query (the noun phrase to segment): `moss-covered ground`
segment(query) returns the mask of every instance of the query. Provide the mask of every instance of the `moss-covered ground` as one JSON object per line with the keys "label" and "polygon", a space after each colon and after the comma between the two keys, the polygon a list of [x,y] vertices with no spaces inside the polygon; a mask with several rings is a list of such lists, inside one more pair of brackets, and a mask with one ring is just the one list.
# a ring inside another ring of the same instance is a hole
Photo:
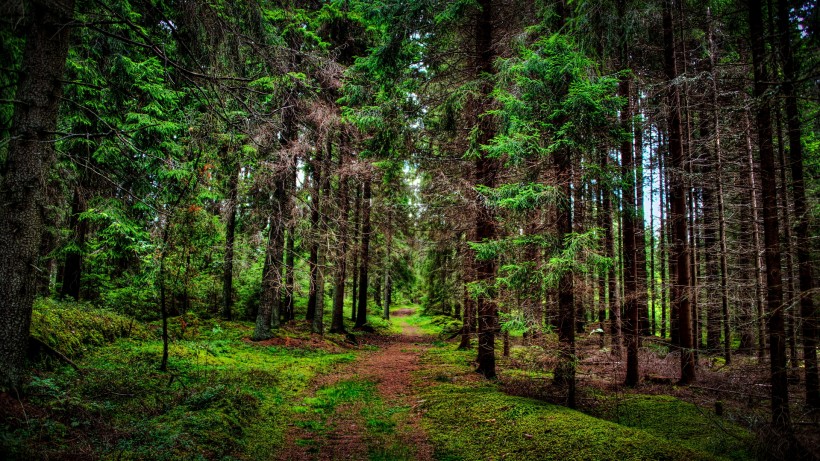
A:
{"label": "moss-covered ground", "polygon": [[[455,344],[443,340],[456,325],[447,317],[425,317],[413,306],[397,306],[403,315],[373,322],[382,335],[404,333],[426,341],[364,335],[356,346],[345,343],[345,337],[312,338],[303,326],[287,326],[270,342],[250,343],[251,323],[174,318],[168,372],[158,371],[161,346],[155,326],[137,327],[127,318],[81,306],[38,306],[33,331],[50,346],[72,358],[79,370],[56,361],[38,365],[21,395],[3,394],[0,400],[0,459],[250,459],[331,459],[325,451],[331,444],[347,443],[350,459],[392,460],[411,459],[469,460],[588,459],[638,460],[751,459],[752,434],[705,409],[669,396],[596,393],[594,410],[584,413],[533,399],[504,394],[504,377],[550,381],[550,372],[515,368],[501,361],[501,382],[486,382],[471,370],[474,351],[455,351]],[[385,377],[377,370],[361,375],[362,366],[372,368],[400,353],[413,366],[400,379],[404,386],[385,391]]]}

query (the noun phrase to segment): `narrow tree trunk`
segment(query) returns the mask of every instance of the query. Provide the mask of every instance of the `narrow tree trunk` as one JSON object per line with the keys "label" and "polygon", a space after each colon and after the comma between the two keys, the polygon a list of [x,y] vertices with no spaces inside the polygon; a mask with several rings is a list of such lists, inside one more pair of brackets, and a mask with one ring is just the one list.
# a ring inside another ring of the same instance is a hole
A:
{"label": "narrow tree trunk", "polygon": [[712,22],[711,9],[707,10],[708,18],[708,38],[710,54],[709,64],[712,77],[712,114],[714,125],[714,151],[717,163],[716,177],[718,200],[718,237],[720,241],[719,255],[720,259],[720,278],[721,308],[723,325],[724,357],[727,365],[731,363],[731,354],[732,332],[729,308],[728,279],[727,244],[725,205],[723,185],[723,154],[721,146],[721,128],[719,110],[719,101],[717,69],[717,51],[715,47]]}
{"label": "narrow tree trunk", "polygon": [[286,205],[286,213],[287,219],[286,223],[287,237],[285,248],[285,265],[286,275],[284,287],[283,316],[283,321],[289,321],[294,319],[294,302],[295,276],[294,272],[295,254],[295,235],[296,223],[292,216],[294,197],[296,193],[297,180],[296,159],[290,169],[287,188],[288,194]]}
{"label": "narrow tree trunk", "polygon": [[343,134],[343,139],[339,155],[339,174],[338,201],[340,209],[337,232],[338,238],[337,244],[338,252],[336,260],[332,315],[330,333],[345,333],[343,306],[346,276],[346,268],[348,245],[348,222],[349,216],[348,179],[342,170],[346,164],[346,147]]}
{"label": "narrow tree trunk", "polygon": [[323,175],[321,149],[318,149],[313,161],[311,179],[312,183],[311,196],[311,205],[310,226],[311,230],[310,253],[308,261],[310,281],[306,320],[313,321],[317,306],[319,278],[319,266],[318,262],[321,236],[321,224],[320,220],[322,185],[322,173]]}
{"label": "narrow tree trunk", "polygon": [[351,289],[351,321],[357,321],[357,316],[358,289],[359,269],[359,260],[361,249],[360,244],[361,240],[360,231],[360,218],[362,211],[362,196],[361,186],[357,186],[354,203],[354,225],[352,241],[353,248],[352,263],[352,275],[353,277]]}
{"label": "narrow tree trunk", "polygon": [[390,293],[391,287],[390,276],[390,272],[392,245],[392,213],[388,210],[388,219],[385,234],[385,250],[383,266],[383,277],[382,290],[383,288],[382,298],[383,318],[390,319]]}
{"label": "narrow tree trunk", "polygon": [[[233,276],[234,240],[235,236],[238,199],[238,184],[241,167],[239,162],[235,160],[231,162],[233,167],[228,173],[229,175],[228,182],[228,198],[227,203],[225,257],[223,267],[223,304],[222,315],[225,320],[232,320],[233,314],[232,310],[233,302],[233,288],[232,288]],[[228,156],[232,155],[232,152],[227,152]]]}
{"label": "narrow tree trunk", "polygon": [[807,405],[814,408],[820,408],[820,377],[818,373],[817,345],[818,337],[818,313],[815,309],[812,292],[813,286],[813,271],[810,252],[809,221],[805,192],[801,123],[794,82],[796,75],[796,62],[792,53],[791,40],[794,32],[789,20],[790,9],[789,2],[785,0],[778,0],[778,30],[780,37],[780,55],[783,62],[784,81],[781,88],[785,97],[785,107],[788,131],[792,197],[796,222],[795,230],[797,251],[800,298],[800,315],[802,319],[802,335],[805,366],[806,398]]}
{"label": "narrow tree trunk", "polygon": [[630,80],[622,79],[619,84],[618,93],[626,102],[626,106],[621,111],[621,125],[625,138],[620,147],[621,153],[622,182],[623,186],[622,195],[622,257],[624,268],[624,317],[623,321],[624,335],[627,353],[627,364],[625,385],[634,386],[638,384],[639,377],[638,351],[640,328],[640,318],[637,303],[637,273],[635,212],[635,173],[633,159],[632,122],[632,107],[630,95]]}
{"label": "narrow tree trunk", "polygon": [[367,322],[367,298],[370,257],[369,248],[371,229],[371,222],[370,218],[371,210],[371,200],[372,188],[370,179],[366,179],[363,188],[362,207],[361,250],[361,260],[359,270],[358,307],[355,327],[363,327]]}
{"label": "narrow tree trunk", "polygon": [[66,253],[63,271],[62,284],[60,294],[61,298],[69,297],[79,301],[81,284],[83,251],[86,239],[88,226],[86,221],[80,218],[80,214],[86,211],[85,199],[82,196],[81,186],[77,186],[73,194],[71,215],[69,219],[69,227],[73,232],[73,244],[71,249]]}
{"label": "narrow tree trunk", "polygon": [[[768,321],[767,323],[770,345],[772,424],[785,429],[790,426],[786,361],[781,268],[781,257],[779,241],[779,226],[777,214],[777,194],[773,187],[762,187],[763,198],[764,241],[766,268]],[[765,30],[763,24],[763,16],[761,0],[749,0],[749,20],[754,72],[754,87],[756,122],[761,169],[761,179],[763,184],[772,185],[776,183],[776,179],[772,138],[772,124],[770,103],[764,99],[768,90],[769,74],[765,58]]]}
{"label": "narrow tree trunk", "polygon": [[45,188],[51,168],[55,161],[53,145],[62,90],[62,78],[69,46],[70,23],[74,8],[74,0],[58,1],[33,1],[28,5],[27,16],[28,23],[24,29],[25,43],[19,82],[15,96],[16,100],[5,161],[0,172],[0,257],[0,345],[0,389],[18,388],[22,382],[26,348],[28,343],[32,309],[36,290],[39,250],[45,225],[46,201]]}
{"label": "narrow tree trunk", "polygon": [[695,380],[695,366],[694,362],[690,297],[690,261],[687,245],[688,229],[686,217],[686,195],[683,175],[684,163],[680,111],[680,96],[678,87],[673,82],[677,75],[677,68],[675,54],[675,43],[672,19],[672,0],[665,0],[663,11],[664,56],[666,77],[669,82],[668,100],[669,112],[669,146],[670,158],[667,170],[670,188],[670,200],[671,208],[669,217],[672,228],[672,257],[675,261],[676,280],[672,287],[672,303],[678,314],[679,339],[681,350],[681,384],[689,384]]}

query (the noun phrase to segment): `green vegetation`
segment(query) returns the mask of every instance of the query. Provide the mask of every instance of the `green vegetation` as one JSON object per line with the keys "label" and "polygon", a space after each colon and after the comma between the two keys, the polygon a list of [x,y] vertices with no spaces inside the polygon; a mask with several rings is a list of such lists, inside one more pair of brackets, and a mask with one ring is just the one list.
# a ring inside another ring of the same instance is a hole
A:
{"label": "green vegetation", "polygon": [[[422,390],[424,424],[436,448],[436,460],[523,460],[534,459],[557,460],[641,460],[754,459],[750,449],[753,436],[749,432],[694,405],[666,396],[628,396],[617,401],[615,413],[606,413],[602,419],[561,406],[504,394],[495,383],[474,380],[467,364],[473,357],[472,353],[452,351],[450,347],[428,349],[423,358],[427,365],[423,374],[432,377],[432,385]],[[523,375],[543,379],[545,374],[525,371],[507,370],[500,372],[500,380]]]}

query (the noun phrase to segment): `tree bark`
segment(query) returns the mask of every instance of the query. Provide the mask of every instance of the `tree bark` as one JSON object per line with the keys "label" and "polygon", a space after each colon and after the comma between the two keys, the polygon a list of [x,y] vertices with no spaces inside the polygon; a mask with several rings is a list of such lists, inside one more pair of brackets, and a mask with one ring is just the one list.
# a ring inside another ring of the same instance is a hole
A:
{"label": "tree bark", "polygon": [[336,260],[332,313],[330,333],[345,333],[343,306],[347,268],[348,237],[349,204],[349,190],[348,179],[343,170],[346,164],[347,150],[345,136],[342,135],[339,157],[339,174],[338,201],[340,209],[337,228],[338,236],[338,254]]}
{"label": "tree bark", "polygon": [[680,109],[680,95],[678,87],[674,82],[677,77],[677,67],[675,53],[675,43],[672,16],[672,0],[665,0],[663,11],[663,30],[665,73],[669,82],[668,101],[669,152],[670,157],[667,169],[670,191],[670,211],[669,215],[672,243],[671,257],[675,262],[675,271],[676,279],[672,286],[671,298],[673,309],[678,315],[679,345],[681,349],[681,384],[689,384],[695,380],[695,367],[693,351],[692,323],[690,299],[690,261],[687,241],[688,235],[686,195],[683,175],[684,165]]}
{"label": "tree bark", "polygon": [[[228,195],[227,206],[225,254],[223,269],[223,308],[222,315],[225,320],[232,320],[233,292],[232,284],[233,280],[233,268],[234,246],[238,199],[238,182],[241,169],[240,161],[233,160],[232,167],[228,173],[230,176],[228,180]],[[233,155],[230,151],[226,155]]]}
{"label": "tree bark", "polygon": [[33,302],[36,293],[36,280],[40,243],[45,228],[46,186],[49,173],[55,161],[53,145],[62,90],[62,78],[69,46],[70,22],[73,16],[74,0],[59,1],[31,1],[28,10],[28,23],[24,29],[25,45],[10,134],[6,159],[2,167],[0,190],[0,277],[0,338],[0,389],[16,388],[21,385],[24,373],[25,352],[28,342]]}
{"label": "tree bark", "polygon": [[778,15],[777,19],[784,80],[781,87],[785,100],[785,106],[789,144],[792,198],[796,223],[795,229],[798,265],[800,300],[800,315],[802,319],[802,332],[806,388],[806,405],[815,408],[820,408],[820,377],[818,373],[817,344],[818,338],[818,314],[814,306],[812,291],[813,287],[813,271],[810,252],[809,227],[809,216],[807,208],[803,167],[802,130],[799,110],[794,83],[797,71],[791,43],[794,31],[789,22],[790,3],[785,0],[778,0]]}
{"label": "tree bark", "polygon": [[[478,128],[477,146],[485,145],[493,138],[495,131],[491,117],[482,115],[489,109],[493,84],[487,78],[494,73],[493,65],[495,54],[493,43],[494,37],[494,6],[492,0],[478,0],[479,10],[473,29],[475,42],[474,57],[474,78],[481,81],[479,93],[471,115]],[[495,350],[495,338],[497,322],[497,309],[492,294],[481,296],[476,300],[478,320],[478,366],[476,371],[491,379],[496,377]],[[479,203],[475,224],[477,242],[493,241],[496,237],[497,233],[495,220],[490,211],[483,203]],[[495,188],[498,169],[498,161],[481,154],[476,161],[475,184]],[[493,283],[496,267],[494,260],[476,260],[474,268],[477,282],[489,285]]]}
{"label": "tree bark", "polygon": [[367,179],[364,183],[362,201],[361,254],[359,271],[358,306],[356,322],[355,327],[363,327],[367,322],[367,300],[369,281],[369,273],[370,255],[369,248],[371,229],[371,199],[372,191],[371,180]]}
{"label": "tree bark", "polygon": [[[771,187],[762,187],[767,291],[766,302],[769,316],[767,323],[770,345],[772,423],[777,427],[786,428],[790,427],[783,306],[783,297],[776,190]],[[749,22],[754,74],[755,117],[761,168],[761,179],[763,184],[776,185],[776,174],[772,138],[772,126],[770,102],[764,99],[768,90],[769,74],[765,57],[765,33],[761,0],[749,0]]]}

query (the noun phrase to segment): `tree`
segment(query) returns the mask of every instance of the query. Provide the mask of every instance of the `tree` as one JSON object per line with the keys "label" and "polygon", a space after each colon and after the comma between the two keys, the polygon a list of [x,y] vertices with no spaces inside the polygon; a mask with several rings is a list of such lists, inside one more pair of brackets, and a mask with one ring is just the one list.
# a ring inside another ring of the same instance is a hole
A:
{"label": "tree", "polygon": [[[781,267],[781,256],[778,225],[776,188],[764,186],[762,190],[763,198],[763,226],[766,269],[766,302],[769,316],[767,323],[770,345],[769,349],[771,369],[772,424],[780,428],[789,428],[790,424],[786,356],[786,344]],[[762,183],[771,185],[776,183],[776,174],[772,138],[772,122],[770,104],[765,99],[768,89],[770,76],[765,51],[766,47],[762,5],[760,0],[749,0],[748,7],[749,28],[754,72],[755,122],[758,139],[758,144]]]}
{"label": "tree", "polygon": [[50,1],[29,2],[29,14],[23,33],[25,40],[20,80],[15,97],[18,102],[15,106],[8,149],[2,172],[0,187],[0,252],[0,276],[4,281],[0,287],[0,297],[3,301],[0,311],[0,334],[4,339],[0,345],[0,388],[17,388],[21,383],[24,372],[25,353],[28,341],[40,244],[45,224],[45,208],[44,185],[55,159],[53,145],[62,85],[62,79],[69,47],[70,23],[73,16],[74,0]]}
{"label": "tree", "polygon": [[677,63],[675,55],[675,44],[672,15],[672,0],[664,0],[663,17],[664,65],[666,76],[669,82],[668,96],[669,160],[667,170],[670,192],[670,208],[669,219],[672,230],[671,235],[673,245],[670,258],[673,262],[676,278],[672,286],[671,298],[672,302],[672,311],[678,314],[679,343],[681,350],[681,384],[689,384],[695,380],[695,367],[693,351],[693,342],[690,297],[690,260],[687,242],[688,238],[687,212],[685,188],[683,173],[684,164],[680,111],[681,104],[678,86],[674,81],[677,77]]}

